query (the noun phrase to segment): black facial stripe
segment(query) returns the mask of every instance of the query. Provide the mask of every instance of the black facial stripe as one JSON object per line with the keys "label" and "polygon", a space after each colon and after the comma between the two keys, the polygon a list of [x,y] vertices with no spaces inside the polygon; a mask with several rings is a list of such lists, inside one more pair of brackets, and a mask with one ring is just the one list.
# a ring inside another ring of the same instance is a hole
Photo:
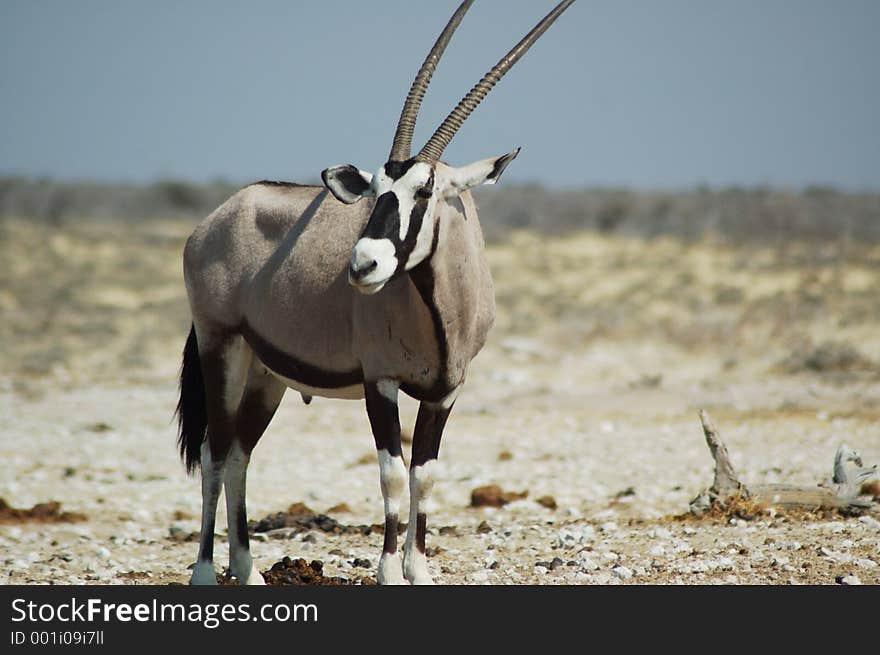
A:
{"label": "black facial stripe", "polygon": [[378,198],[368,223],[363,232],[362,238],[383,239],[390,239],[397,249],[401,244],[399,236],[400,224],[399,203],[395,193],[390,191],[383,194]]}
{"label": "black facial stripe", "polygon": [[396,273],[402,271],[406,263],[407,256],[414,250],[419,233],[421,229],[428,204],[428,199],[417,199],[411,213],[408,231],[400,249],[406,257],[398,257],[398,265]]}

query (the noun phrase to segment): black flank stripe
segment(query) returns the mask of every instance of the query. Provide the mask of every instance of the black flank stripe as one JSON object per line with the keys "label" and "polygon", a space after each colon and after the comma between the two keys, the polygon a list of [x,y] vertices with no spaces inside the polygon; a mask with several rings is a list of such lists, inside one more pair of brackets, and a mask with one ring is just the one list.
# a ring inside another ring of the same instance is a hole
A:
{"label": "black flank stripe", "polygon": [[363,373],[360,369],[339,372],[326,370],[298,359],[280,350],[254,331],[244,320],[240,327],[240,332],[261,361],[271,370],[282,376],[309,386],[321,389],[338,389],[363,383]]}

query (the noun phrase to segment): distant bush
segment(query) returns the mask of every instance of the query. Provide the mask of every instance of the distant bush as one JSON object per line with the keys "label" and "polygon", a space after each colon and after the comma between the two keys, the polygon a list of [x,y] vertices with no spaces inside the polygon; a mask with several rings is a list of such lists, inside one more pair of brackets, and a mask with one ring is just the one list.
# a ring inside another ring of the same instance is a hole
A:
{"label": "distant bush", "polygon": [[[880,194],[845,193],[826,187],[809,187],[799,193],[783,190],[730,188],[713,190],[703,185],[690,191],[639,191],[620,189],[549,190],[536,183],[480,189],[475,193],[486,238],[490,241],[502,240],[514,229],[529,229],[548,234],[562,234],[583,229],[647,237],[666,235],[692,241],[710,235],[741,243],[755,242],[781,244],[791,240],[819,242],[827,240],[875,243],[880,241]],[[161,218],[196,218],[210,213],[240,187],[224,181],[202,184],[167,179],[148,185],[72,182],[8,177],[0,179],[0,216],[28,217],[55,223],[80,217],[126,220]]]}

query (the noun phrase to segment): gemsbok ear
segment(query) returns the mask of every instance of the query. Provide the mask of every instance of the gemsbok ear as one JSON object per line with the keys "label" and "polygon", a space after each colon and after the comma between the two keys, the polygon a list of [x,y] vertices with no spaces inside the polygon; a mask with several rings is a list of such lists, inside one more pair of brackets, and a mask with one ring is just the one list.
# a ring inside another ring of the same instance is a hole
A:
{"label": "gemsbok ear", "polygon": [[323,183],[338,200],[346,204],[352,204],[363,198],[373,195],[371,184],[372,175],[349,164],[347,165],[333,166],[322,171],[321,175]]}
{"label": "gemsbok ear", "polygon": [[448,200],[455,198],[463,192],[474,187],[484,184],[495,184],[507,166],[519,153],[522,148],[518,148],[513,151],[502,156],[485,159],[457,168],[452,168],[447,188],[442,191]]}

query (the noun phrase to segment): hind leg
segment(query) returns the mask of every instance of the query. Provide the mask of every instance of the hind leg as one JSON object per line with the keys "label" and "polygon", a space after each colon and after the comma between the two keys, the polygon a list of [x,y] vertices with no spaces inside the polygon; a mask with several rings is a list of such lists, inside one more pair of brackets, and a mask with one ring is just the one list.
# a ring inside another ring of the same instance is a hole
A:
{"label": "hind leg", "polygon": [[244,392],[237,412],[236,437],[226,461],[225,484],[229,542],[229,567],[232,575],[238,579],[240,584],[255,585],[265,584],[263,578],[254,566],[249,547],[246,502],[246,476],[251,452],[267,427],[279,405],[286,389],[285,385],[269,374],[263,366],[254,358],[252,362]]}
{"label": "hind leg", "polygon": [[246,376],[252,357],[250,350],[240,336],[211,337],[206,330],[199,330],[197,325],[199,353],[205,388],[205,407],[207,418],[207,436],[201,447],[202,493],[202,514],[199,553],[190,584],[216,584],[213,566],[213,546],[216,509],[223,482],[228,457],[235,435],[234,421],[244,388]]}
{"label": "hind leg", "polygon": [[216,510],[222,485],[223,463],[214,461],[211,456],[210,449],[206,440],[201,447],[202,503],[201,526],[198,558],[191,577],[190,584],[195,585],[210,585],[217,584],[213,565],[213,548]]}

